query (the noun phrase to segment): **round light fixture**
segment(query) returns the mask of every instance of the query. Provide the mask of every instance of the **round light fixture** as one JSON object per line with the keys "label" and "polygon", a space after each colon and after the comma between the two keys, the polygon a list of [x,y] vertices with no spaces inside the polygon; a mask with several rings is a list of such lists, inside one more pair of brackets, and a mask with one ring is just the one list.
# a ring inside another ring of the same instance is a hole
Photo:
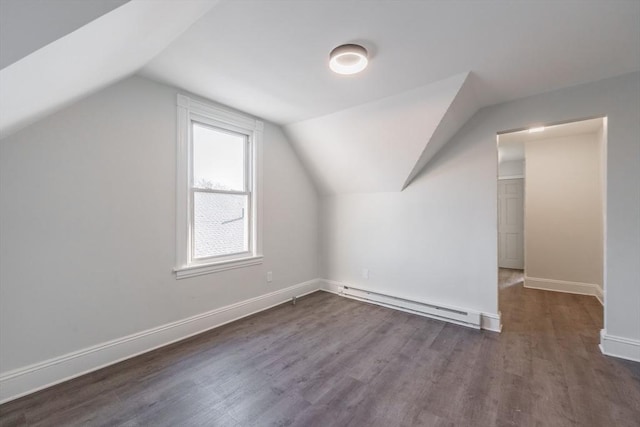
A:
{"label": "round light fixture", "polygon": [[364,47],[354,44],[344,44],[333,49],[330,54],[330,61],[329,65],[331,70],[339,74],[349,75],[358,73],[365,69],[368,63],[368,52]]}

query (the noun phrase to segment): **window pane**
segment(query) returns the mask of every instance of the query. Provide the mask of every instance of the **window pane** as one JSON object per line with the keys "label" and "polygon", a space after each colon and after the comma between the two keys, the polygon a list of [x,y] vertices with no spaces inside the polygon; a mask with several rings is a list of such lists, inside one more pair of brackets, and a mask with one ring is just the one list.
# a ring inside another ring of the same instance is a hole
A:
{"label": "window pane", "polygon": [[245,191],[245,156],[246,136],[238,134],[230,133],[195,123],[193,123],[193,184],[195,188],[226,190]]}
{"label": "window pane", "polygon": [[194,194],[194,258],[204,258],[239,253],[248,251],[248,195],[242,195],[196,192]]}

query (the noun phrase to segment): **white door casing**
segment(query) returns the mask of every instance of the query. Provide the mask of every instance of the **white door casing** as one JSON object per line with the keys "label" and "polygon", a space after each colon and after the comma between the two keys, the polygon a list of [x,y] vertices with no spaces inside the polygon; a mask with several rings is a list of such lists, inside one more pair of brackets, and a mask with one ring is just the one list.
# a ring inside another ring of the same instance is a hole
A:
{"label": "white door casing", "polygon": [[498,181],[498,266],[502,268],[524,269],[524,179],[503,179]]}

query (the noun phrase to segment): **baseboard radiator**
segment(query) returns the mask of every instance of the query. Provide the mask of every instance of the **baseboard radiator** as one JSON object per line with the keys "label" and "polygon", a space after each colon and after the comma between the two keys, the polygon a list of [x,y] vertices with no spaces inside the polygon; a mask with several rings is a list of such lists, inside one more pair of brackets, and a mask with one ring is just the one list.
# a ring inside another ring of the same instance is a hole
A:
{"label": "baseboard radiator", "polygon": [[450,322],[477,329],[481,328],[481,314],[477,312],[412,300],[368,290],[355,288],[350,286],[344,286],[341,293],[345,296],[383,306]]}

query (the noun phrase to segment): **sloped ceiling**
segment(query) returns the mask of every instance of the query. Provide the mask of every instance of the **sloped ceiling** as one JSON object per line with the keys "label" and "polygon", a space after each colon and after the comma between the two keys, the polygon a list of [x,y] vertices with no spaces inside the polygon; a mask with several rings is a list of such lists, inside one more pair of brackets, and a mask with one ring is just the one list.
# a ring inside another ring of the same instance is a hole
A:
{"label": "sloped ceiling", "polygon": [[418,174],[435,155],[473,115],[478,110],[479,106],[473,84],[474,75],[469,74],[452,100],[442,118],[435,129],[431,134],[425,134],[427,139],[422,152],[402,185],[402,190],[407,187]]}
{"label": "sloped ceiling", "polygon": [[321,192],[327,194],[362,192],[401,191],[421,155],[429,145],[432,136],[444,118],[453,102],[461,93],[468,77],[468,72],[438,82],[328,115],[285,126],[285,130],[316,181]]}
{"label": "sloped ceiling", "polygon": [[[144,76],[171,84],[280,124],[289,124],[329,114],[436,82],[471,70],[475,77],[474,85],[481,105],[489,105],[555,89],[635,71],[640,68],[640,1],[542,1],[538,0],[428,1],[361,0],[357,1],[298,1],[244,0],[221,2],[141,70]],[[339,44],[358,42],[370,51],[370,65],[363,73],[353,76],[338,76],[328,69],[328,53]]]}
{"label": "sloped ceiling", "polygon": [[[146,77],[169,83],[283,125],[322,193],[331,194],[350,192],[402,191],[479,107],[640,69],[640,2],[598,2],[484,1],[480,2],[396,1],[338,1],[291,2],[249,1],[223,2],[140,71]],[[328,70],[327,55],[337,44],[358,42],[370,51],[370,66],[357,76],[339,76]],[[455,77],[471,71],[471,76],[465,80]]]}
{"label": "sloped ceiling", "polygon": [[3,137],[57,109],[131,74],[138,70],[216,4],[209,0],[159,1],[132,0],[0,70],[0,137]]}
{"label": "sloped ceiling", "polygon": [[[159,1],[133,0],[0,70],[0,135],[5,135],[70,102],[135,72],[283,125],[323,192],[398,191],[407,186],[420,170],[478,108],[542,92],[640,70],[640,1],[571,1],[543,2],[538,0],[463,2],[370,0],[350,1],[201,0]],[[339,76],[328,71],[328,53],[337,45],[356,42],[370,51],[370,67],[356,76]]]}
{"label": "sloped ceiling", "polygon": [[44,1],[40,0],[0,0],[0,70],[40,48],[66,35],[125,3],[130,0],[93,0],[89,1],[67,0]]}

